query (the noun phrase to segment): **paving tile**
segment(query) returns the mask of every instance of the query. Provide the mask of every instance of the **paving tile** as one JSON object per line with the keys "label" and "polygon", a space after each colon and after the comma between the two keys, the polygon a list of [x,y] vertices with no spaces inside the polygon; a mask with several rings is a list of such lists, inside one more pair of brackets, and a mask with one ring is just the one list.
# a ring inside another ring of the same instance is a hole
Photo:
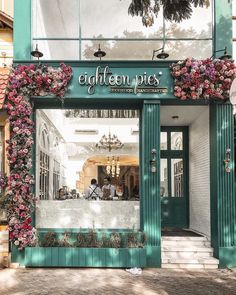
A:
{"label": "paving tile", "polygon": [[200,270],[182,269],[178,270],[166,269],[144,269],[141,275],[135,276],[131,274],[123,269],[108,269],[96,268],[92,269],[84,268],[56,268],[54,269],[4,269],[0,270],[0,294],[9,295],[66,295],[64,294],[74,295],[86,294],[91,295],[150,295],[156,294],[165,295],[236,295],[236,270],[231,270],[227,269],[221,270]]}

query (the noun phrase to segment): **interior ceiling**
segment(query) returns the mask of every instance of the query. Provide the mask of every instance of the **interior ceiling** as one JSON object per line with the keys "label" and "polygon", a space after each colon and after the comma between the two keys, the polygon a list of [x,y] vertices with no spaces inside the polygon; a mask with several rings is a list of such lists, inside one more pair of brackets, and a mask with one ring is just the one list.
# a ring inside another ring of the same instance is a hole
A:
{"label": "interior ceiling", "polygon": [[[188,126],[192,124],[200,115],[203,112],[208,109],[208,106],[161,106],[160,111],[160,116],[161,126]],[[177,116],[179,117],[177,120],[172,118],[173,116]]]}

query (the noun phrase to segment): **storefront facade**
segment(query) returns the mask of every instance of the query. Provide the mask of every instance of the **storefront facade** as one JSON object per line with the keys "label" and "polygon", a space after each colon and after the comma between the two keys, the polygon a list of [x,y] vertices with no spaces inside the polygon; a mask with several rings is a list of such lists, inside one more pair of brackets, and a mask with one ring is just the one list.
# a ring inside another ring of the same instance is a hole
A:
{"label": "storefront facade", "polygon": [[[234,119],[231,105],[227,102],[221,102],[213,99],[181,100],[174,96],[174,84],[169,67],[175,61],[127,61],[123,60],[109,61],[71,61],[62,60],[67,66],[71,66],[73,74],[63,100],[45,95],[29,97],[33,104],[33,112],[32,117],[39,129],[36,113],[37,110],[48,109],[117,109],[139,110],[139,189],[140,193],[139,208],[139,227],[147,236],[147,243],[133,259],[138,266],[149,267],[161,267],[162,247],[161,227],[180,228],[188,228],[204,234],[209,239],[214,250],[214,257],[218,258],[220,267],[236,267],[236,254],[235,225],[236,221],[234,151]],[[34,251],[33,247],[26,247],[22,252],[13,247],[12,262],[18,262],[27,266],[104,266],[125,267],[134,266],[127,257],[131,257],[130,250],[119,255],[109,248],[100,255],[95,248],[94,253],[84,250],[80,259],[87,261],[84,265],[65,259],[67,255],[74,257],[75,250],[51,249],[45,254],[38,248]],[[14,28],[14,63],[28,66],[33,63],[37,66],[38,61],[32,61],[30,54],[33,36],[31,27],[32,7],[30,0],[15,1]],[[231,46],[231,34],[225,34],[222,39],[222,31],[231,32],[231,2],[216,0],[214,4],[214,32],[212,38],[212,52],[226,46],[230,53]],[[50,222],[45,226],[38,226],[46,215],[33,215],[33,222],[41,235],[52,230],[59,233],[69,229],[73,232],[80,227],[80,222],[74,226],[70,224],[69,228],[50,226]],[[36,198],[38,177],[37,154],[37,139],[36,137],[32,154],[33,164],[32,172],[36,177]],[[172,148],[172,137],[174,133],[181,133],[181,147]],[[60,62],[54,60],[41,61],[42,65],[58,67]],[[227,154],[226,149],[231,149],[230,158],[230,171],[226,171]],[[53,258],[59,256],[63,257],[60,264],[53,264]],[[175,168],[176,182],[171,177],[173,169]],[[117,230],[122,233],[128,230],[120,226]],[[103,227],[109,232],[115,231],[107,225]],[[161,188],[170,193],[162,196]],[[162,147],[162,136],[164,136],[166,147]],[[174,197],[170,192],[174,190],[179,193]],[[180,121],[176,124],[174,116],[180,117]],[[44,255],[43,262],[36,263]],[[108,257],[103,264],[102,256]],[[84,231],[89,229],[82,225]],[[112,202],[103,206],[111,206]],[[181,188],[177,187],[181,181]]]}

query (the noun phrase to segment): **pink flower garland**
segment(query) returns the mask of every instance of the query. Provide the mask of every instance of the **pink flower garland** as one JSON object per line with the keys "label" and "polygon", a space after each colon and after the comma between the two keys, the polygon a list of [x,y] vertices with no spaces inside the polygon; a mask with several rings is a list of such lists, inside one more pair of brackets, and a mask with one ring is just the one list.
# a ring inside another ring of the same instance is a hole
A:
{"label": "pink flower garland", "polygon": [[174,79],[174,95],[182,100],[191,99],[217,99],[224,100],[228,99],[229,95],[229,90],[232,82],[236,74],[236,68],[234,62],[231,60],[223,60],[217,59],[213,60],[209,59],[203,60],[195,60],[192,58],[188,58],[185,60],[171,65],[171,73]]}
{"label": "pink flower garland", "polygon": [[31,224],[32,221],[31,216],[34,209],[35,198],[33,192],[34,177],[31,173],[32,163],[32,151],[34,127],[34,123],[31,118],[32,110],[30,100],[30,96],[54,95],[62,99],[67,89],[68,84],[72,76],[72,69],[63,64],[57,69],[43,65],[36,65],[32,64],[28,66],[20,65],[13,69],[10,75],[6,102],[4,106],[8,113],[8,118],[10,125],[10,138],[7,142],[7,156],[10,166],[10,173],[7,184],[7,202],[9,226],[10,236],[10,240],[21,250],[28,246],[32,245],[35,237],[35,230]]}

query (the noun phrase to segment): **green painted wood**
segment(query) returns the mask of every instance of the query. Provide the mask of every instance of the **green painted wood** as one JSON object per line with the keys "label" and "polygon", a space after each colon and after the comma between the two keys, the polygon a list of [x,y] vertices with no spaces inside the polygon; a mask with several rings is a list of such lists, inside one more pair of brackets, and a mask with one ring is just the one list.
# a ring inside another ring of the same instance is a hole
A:
{"label": "green painted wood", "polygon": [[[235,188],[234,184],[235,180],[234,165],[234,143],[233,139],[234,125],[232,110],[232,106],[229,104],[215,104],[210,106],[210,168],[211,190],[211,241],[215,251],[215,255],[220,258],[220,263],[228,260],[223,258],[223,254],[220,255],[219,250],[220,248],[222,253],[224,253],[223,248],[228,248],[236,246],[236,211]],[[225,152],[227,148],[231,148],[231,172],[227,173],[225,170],[224,160],[226,156]]]}
{"label": "green painted wood", "polygon": [[[142,117],[142,159],[141,174],[142,184],[141,191],[142,213],[143,227],[144,231],[147,235],[148,239],[148,246],[160,247],[161,241],[161,214],[160,191],[160,171],[159,167],[160,159],[160,153],[159,149],[160,143],[160,106],[159,101],[144,101]],[[160,267],[160,256],[156,256],[154,252],[150,251],[147,254],[147,265],[153,267],[155,266]],[[157,152],[156,157],[156,173],[151,172],[150,161],[152,156],[151,153],[152,149],[156,149]]]}
{"label": "green painted wood", "polygon": [[23,61],[30,60],[31,60],[31,57],[30,52],[32,51],[31,46],[31,0],[14,0],[14,28],[13,32],[14,44],[14,59],[19,60],[19,59]]}
{"label": "green painted wood", "polygon": [[146,267],[146,248],[125,248],[121,249],[107,248],[60,248],[56,247],[52,248],[48,247],[43,248],[37,247],[27,247],[25,250],[25,266],[30,267],[114,267],[112,268],[121,267]]}
{"label": "green painted wood", "polygon": [[50,266],[54,267],[58,267],[59,265],[59,249],[57,248],[50,248],[51,252],[51,263],[52,265]]}
{"label": "green painted wood", "polygon": [[236,266],[236,246],[232,246],[234,247],[227,247],[219,248],[219,262],[220,260],[219,267],[222,268],[235,268]]}
{"label": "green painted wood", "polygon": [[162,228],[165,227],[177,227],[184,228],[188,227],[188,210],[186,202],[186,198],[182,197],[162,197],[161,200],[161,224]]}
{"label": "green painted wood", "polygon": [[18,263],[23,266],[24,264],[25,266],[25,250],[19,251],[17,247],[16,246],[12,244],[11,249],[11,262],[16,263]]}
{"label": "green painted wood", "polygon": [[[214,3],[215,7],[214,12],[214,35],[213,42],[214,42],[213,46],[214,46],[213,50],[219,50],[225,48],[226,45],[227,49],[227,53],[232,55],[232,1],[226,0],[215,0]],[[222,52],[216,53],[216,57],[223,55],[223,50]]]}

